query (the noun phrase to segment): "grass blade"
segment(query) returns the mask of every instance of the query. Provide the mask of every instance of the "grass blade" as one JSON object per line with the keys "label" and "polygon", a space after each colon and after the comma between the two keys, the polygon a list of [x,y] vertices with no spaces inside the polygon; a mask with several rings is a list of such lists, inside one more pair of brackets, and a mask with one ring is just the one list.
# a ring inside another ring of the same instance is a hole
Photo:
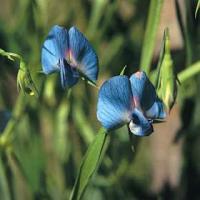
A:
{"label": "grass blade", "polygon": [[200,73],[200,61],[197,62],[191,65],[187,68],[179,73],[178,76],[179,81],[182,83],[196,75]]}
{"label": "grass blade", "polygon": [[98,167],[100,163],[99,160],[101,159],[103,151],[103,148],[106,143],[107,134],[106,133],[102,128],[96,136],[94,140],[90,145],[81,164],[78,176],[77,177],[70,199],[73,200],[79,200],[82,196],[91,178],[95,171]]}
{"label": "grass blade", "polygon": [[195,12],[195,18],[197,18],[197,14],[199,9],[200,9],[200,0],[198,0],[198,1]]}
{"label": "grass blade", "polygon": [[156,35],[157,29],[159,24],[161,9],[163,4],[163,0],[152,0],[150,4],[148,16],[148,19],[145,33],[144,38],[143,46],[142,49],[142,53],[140,61],[140,69],[144,70],[148,75],[149,72],[154,50]]}

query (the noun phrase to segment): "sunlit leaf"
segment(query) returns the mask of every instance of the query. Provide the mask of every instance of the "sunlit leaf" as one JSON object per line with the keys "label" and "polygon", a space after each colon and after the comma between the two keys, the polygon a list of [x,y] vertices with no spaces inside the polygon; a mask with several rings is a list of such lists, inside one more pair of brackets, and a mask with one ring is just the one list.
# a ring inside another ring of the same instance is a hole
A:
{"label": "sunlit leaf", "polygon": [[182,83],[196,75],[200,73],[200,61],[197,62],[188,67],[184,70],[179,73],[178,76],[178,80]]}
{"label": "sunlit leaf", "polygon": [[200,0],[198,0],[198,1],[195,12],[195,19],[197,17],[198,11],[200,8]]}
{"label": "sunlit leaf", "polygon": [[158,74],[156,84],[156,88],[160,97],[163,101],[168,111],[170,111],[174,104],[176,99],[177,93],[177,77],[174,71],[174,66],[173,61],[171,57],[170,48],[170,41],[168,28],[164,31],[163,44],[161,48],[159,60],[158,65]]}
{"label": "sunlit leaf", "polygon": [[124,75],[125,71],[127,67],[126,65],[125,65],[120,73],[120,75]]}

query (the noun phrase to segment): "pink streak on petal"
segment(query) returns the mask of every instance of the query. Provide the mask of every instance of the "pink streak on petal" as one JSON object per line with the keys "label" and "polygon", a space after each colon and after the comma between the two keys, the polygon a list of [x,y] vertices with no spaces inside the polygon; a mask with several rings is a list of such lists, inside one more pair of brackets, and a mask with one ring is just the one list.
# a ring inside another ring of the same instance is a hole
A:
{"label": "pink streak on petal", "polygon": [[75,68],[79,65],[78,64],[75,59],[73,55],[73,53],[71,49],[68,49],[66,53],[66,58],[70,65],[70,66]]}
{"label": "pink streak on petal", "polygon": [[140,79],[142,78],[142,76],[143,72],[139,71],[135,73],[135,76]]}
{"label": "pink streak on petal", "polygon": [[140,105],[139,98],[136,96],[133,97],[134,106],[138,108],[139,106],[140,108]]}

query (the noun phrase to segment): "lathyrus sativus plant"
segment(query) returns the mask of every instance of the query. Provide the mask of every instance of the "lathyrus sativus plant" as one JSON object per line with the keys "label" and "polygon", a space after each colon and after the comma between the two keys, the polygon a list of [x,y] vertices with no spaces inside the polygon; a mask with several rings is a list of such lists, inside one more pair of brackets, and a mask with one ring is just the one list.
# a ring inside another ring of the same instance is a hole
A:
{"label": "lathyrus sativus plant", "polygon": [[[80,199],[82,196],[93,174],[99,165],[105,150],[108,139],[108,135],[114,130],[126,124],[128,125],[128,132],[137,136],[148,136],[153,132],[153,128],[152,124],[155,122],[162,122],[166,116],[165,107],[162,100],[163,100],[164,95],[158,96],[155,88],[144,71],[138,71],[129,77],[124,75],[115,76],[104,82],[99,91],[97,107],[97,118],[102,125],[102,127],[92,143],[90,145],[82,161],[78,175],[71,194],[71,199]],[[95,86],[98,75],[98,59],[97,55],[87,39],[85,37],[77,28],[73,27],[68,30],[60,26],[56,25],[52,27],[42,46],[41,58],[42,68],[43,72],[48,75],[55,72],[60,72],[61,88],[70,88],[76,84],[81,76],[82,77]],[[17,80],[18,87],[22,89],[22,91],[27,92],[31,95],[35,93],[36,89],[31,78],[31,75],[22,58],[16,54],[4,52],[2,49],[1,54],[8,57],[9,59],[13,59],[12,57],[20,59],[20,65]],[[164,54],[163,60],[167,59],[169,49],[168,40],[164,39],[167,50]],[[164,73],[161,71],[158,75],[159,84],[161,84],[164,80]],[[164,68],[161,64],[160,71]],[[172,92],[167,90],[167,94]],[[169,104],[171,109],[172,104]]]}
{"label": "lathyrus sativus plant", "polygon": [[61,84],[63,88],[69,88],[76,84],[80,76],[86,79],[95,84],[98,74],[98,59],[96,54],[92,47],[88,41],[84,36],[76,27],[72,27],[68,30],[63,27],[57,25],[52,28],[47,37],[43,45],[42,50],[42,62],[43,72],[46,74],[50,74],[56,72],[60,72]]}
{"label": "lathyrus sativus plant", "polygon": [[0,49],[0,55],[5,56],[10,60],[19,62],[19,67],[17,75],[17,84],[18,90],[22,90],[23,92],[28,94],[30,95],[34,95],[38,96],[38,92],[36,87],[33,81],[29,70],[27,65],[21,56],[15,53],[7,52],[2,49]]}
{"label": "lathyrus sativus plant", "polygon": [[[17,87],[19,91],[21,90],[23,94],[27,94],[31,96],[36,95],[34,96],[38,97],[38,91],[32,79],[29,69],[27,65],[21,56],[15,53],[9,52],[7,52],[2,49],[0,49],[0,55],[7,57],[10,60],[14,62],[19,62],[19,64],[17,76]],[[13,135],[13,130],[23,112],[24,112],[25,106],[25,97],[20,94],[19,98],[13,111],[12,117],[9,118],[4,125],[4,128],[2,129],[2,133],[0,137],[0,145],[4,150],[12,143]],[[7,118],[5,114],[3,118]],[[3,121],[6,119],[2,119]]]}
{"label": "lathyrus sativus plant", "polygon": [[[100,130],[94,141],[90,146],[81,165],[80,171],[71,195],[71,199],[79,199],[82,195],[91,177],[99,163],[99,160],[102,155],[104,145],[106,144],[107,133],[111,130],[115,129],[125,124],[129,124],[129,129],[133,134],[141,136],[150,135],[153,131],[152,124],[154,120],[164,119],[166,115],[164,110],[164,106],[161,99],[158,98],[154,87],[148,78],[145,72],[137,72],[129,78],[123,75],[114,77],[104,83],[101,87],[99,93],[99,97],[97,107],[97,117],[106,130]],[[57,25],[52,27],[42,47],[42,59],[41,57],[43,71],[46,75],[56,72],[60,72],[61,82],[61,86],[64,88],[69,88],[76,84],[80,76],[81,76],[93,83],[97,80],[98,70],[98,59],[96,54],[92,47],[82,33],[75,27],[70,28],[69,31]]]}

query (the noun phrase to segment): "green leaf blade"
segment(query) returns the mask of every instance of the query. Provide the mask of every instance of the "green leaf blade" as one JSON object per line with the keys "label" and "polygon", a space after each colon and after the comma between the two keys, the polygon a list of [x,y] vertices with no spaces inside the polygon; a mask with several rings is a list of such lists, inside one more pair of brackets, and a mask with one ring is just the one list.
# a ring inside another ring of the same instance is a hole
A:
{"label": "green leaf blade", "polygon": [[120,75],[124,75],[125,73],[125,71],[127,67],[126,64],[121,71],[120,74]]}
{"label": "green leaf blade", "polygon": [[170,39],[169,32],[168,28],[164,30],[163,43],[161,49],[159,60],[157,68],[158,72],[156,84],[156,88],[160,97],[163,101],[168,111],[170,111],[172,108],[176,100],[177,94],[177,76],[174,69],[174,64],[171,56],[170,47]]}
{"label": "green leaf blade", "polygon": [[195,12],[195,18],[197,18],[198,11],[200,8],[200,0],[198,0],[198,1]]}
{"label": "green leaf blade", "polygon": [[155,44],[156,34],[158,27],[160,19],[160,15],[162,6],[163,4],[163,0],[152,0],[150,4],[148,16],[148,19],[145,33],[144,38],[142,53],[140,61],[140,69],[145,71],[148,75],[149,74],[151,62],[152,60],[154,49]]}
{"label": "green leaf blade", "polygon": [[101,129],[93,141],[90,145],[82,161],[79,172],[78,176],[77,176],[75,184],[72,191],[70,199],[73,200],[79,200],[82,196],[92,176],[98,167],[100,163],[101,162],[99,162],[102,157],[104,151],[103,150],[105,146],[106,142],[107,134],[104,129]]}
{"label": "green leaf blade", "polygon": [[179,79],[180,83],[183,83],[194,76],[198,74],[200,74],[200,61],[196,61],[198,62],[194,63],[185,69],[180,72],[179,71],[178,77],[178,81]]}

